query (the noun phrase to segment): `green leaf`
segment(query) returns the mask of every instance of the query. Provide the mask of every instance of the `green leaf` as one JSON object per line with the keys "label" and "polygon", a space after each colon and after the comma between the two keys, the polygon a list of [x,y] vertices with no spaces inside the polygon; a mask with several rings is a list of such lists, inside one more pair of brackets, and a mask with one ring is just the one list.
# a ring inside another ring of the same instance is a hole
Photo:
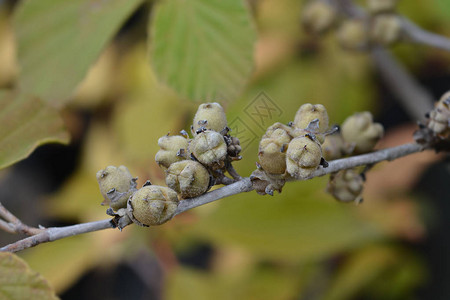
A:
{"label": "green leaf", "polygon": [[56,110],[45,103],[36,98],[7,91],[0,91],[0,169],[8,166],[20,160],[25,158],[37,147],[42,144],[51,142],[68,143],[70,138],[64,127],[64,123]]}
{"label": "green leaf", "polygon": [[15,28],[18,45],[18,55],[21,72],[19,79],[19,85],[22,90],[53,103],[59,103],[68,98],[87,73],[90,66],[96,61],[104,47],[142,0],[130,0],[126,1],[116,0],[103,1],[97,0],[72,0],[64,1],[42,0],[37,1],[28,0],[22,1],[15,14]]}
{"label": "green leaf", "polygon": [[180,0],[167,0],[156,7],[155,14],[150,25],[151,33],[151,56],[153,67],[159,78],[173,88],[181,95],[194,100],[227,100],[235,98],[242,89],[252,70],[253,64],[253,53],[256,34],[248,9],[243,0],[192,0],[188,1]]}
{"label": "green leaf", "polygon": [[24,261],[12,253],[0,253],[0,299],[16,300],[28,299],[39,300],[58,299],[54,292],[45,279],[38,273],[29,268],[25,261]]}
{"label": "green leaf", "polygon": [[382,232],[372,224],[358,218],[354,211],[354,207],[338,203],[323,191],[326,184],[324,179],[315,179],[304,182],[293,182],[286,184],[282,193],[271,197],[258,195],[254,192],[236,195],[218,203],[217,208],[208,215],[201,218],[192,230],[197,234],[220,247],[224,245],[238,245],[252,252],[255,257],[260,257],[264,259],[275,259],[285,261],[301,261],[324,258],[337,252],[348,250],[365,243],[376,240],[382,237]]}

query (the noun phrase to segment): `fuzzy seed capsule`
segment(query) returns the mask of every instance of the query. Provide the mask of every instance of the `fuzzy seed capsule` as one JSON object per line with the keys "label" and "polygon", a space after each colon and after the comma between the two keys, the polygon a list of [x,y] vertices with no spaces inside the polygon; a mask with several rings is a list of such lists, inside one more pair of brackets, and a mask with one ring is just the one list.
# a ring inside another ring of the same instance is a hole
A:
{"label": "fuzzy seed capsule", "polygon": [[128,208],[128,213],[133,221],[139,225],[143,226],[158,225],[165,223],[173,217],[177,208],[179,201],[175,191],[167,187],[153,185],[149,185],[143,187],[136,192],[134,194],[128,201],[127,210]]}
{"label": "fuzzy seed capsule", "polygon": [[207,130],[196,135],[190,144],[189,149],[191,152],[199,162],[207,166],[222,168],[227,154],[227,146],[225,142],[224,137],[219,133],[211,130]]}
{"label": "fuzzy seed capsule", "polygon": [[190,160],[186,160],[172,164],[167,171],[166,182],[168,187],[176,191],[183,198],[190,198],[198,196],[204,194],[208,189],[210,181],[210,176],[208,172],[203,165],[198,162]]}
{"label": "fuzzy seed capsule", "polygon": [[398,15],[394,14],[380,14],[375,16],[371,25],[371,29],[370,36],[373,41],[380,44],[385,45],[389,45],[399,40],[401,36],[402,28],[401,21]]}
{"label": "fuzzy seed capsule", "polygon": [[368,43],[368,28],[364,21],[360,19],[350,19],[344,21],[338,29],[337,36],[338,42],[343,49],[350,50],[363,51],[367,49]]}
{"label": "fuzzy seed capsule", "polygon": [[314,104],[306,103],[301,106],[296,113],[294,120],[294,127],[300,129],[304,129],[308,127],[308,126],[313,120],[318,119],[319,121],[318,126],[319,124],[319,132],[324,133],[328,129],[329,125],[329,119],[326,108],[321,104]]}
{"label": "fuzzy seed capsule", "polygon": [[314,34],[319,34],[324,32],[331,28],[335,22],[337,17],[337,13],[335,8],[331,5],[323,1],[311,1],[304,6],[301,18],[302,24],[306,31],[310,32]]}
{"label": "fuzzy seed capsule", "polygon": [[358,154],[365,153],[371,151],[379,140],[383,136],[384,132],[383,126],[378,123],[374,123],[372,115],[370,112],[363,112],[359,113],[356,113],[345,120],[341,127],[341,132],[344,139],[348,143],[354,147],[353,153]]}
{"label": "fuzzy seed capsule", "polygon": [[367,0],[367,7],[369,11],[373,14],[375,14],[383,12],[391,12],[395,10],[398,0]]}
{"label": "fuzzy seed capsule", "polygon": [[114,167],[116,166],[109,166],[104,169],[97,172],[96,177],[99,185],[100,191],[104,199],[102,205],[108,205],[115,211],[119,210],[118,209],[126,207],[128,198],[136,191],[136,182],[137,178],[133,178],[131,174],[128,169],[124,166]]}
{"label": "fuzzy seed capsule", "polygon": [[348,154],[349,150],[348,148],[349,148],[347,144],[340,133],[338,132],[333,134],[332,134],[325,137],[325,141],[322,145],[323,157],[327,160],[333,160],[341,158]]}
{"label": "fuzzy seed capsule", "polygon": [[193,134],[196,135],[198,130],[202,127],[206,129],[218,132],[222,131],[223,129],[227,127],[227,121],[225,113],[223,107],[218,103],[205,103],[200,105],[194,117],[193,124]]}
{"label": "fuzzy seed capsule", "polygon": [[284,174],[286,170],[286,150],[288,145],[292,138],[286,131],[278,126],[281,123],[276,123],[268,128],[266,133],[263,137],[260,142],[258,155],[260,164],[263,170],[271,174]]}
{"label": "fuzzy seed capsule", "polygon": [[289,174],[293,177],[297,179],[304,179],[311,175],[318,167],[322,160],[322,150],[320,144],[316,142],[310,138],[306,136],[302,136],[293,139],[289,144],[288,149],[286,153],[286,169]]}
{"label": "fuzzy seed capsule", "polygon": [[161,149],[156,153],[155,160],[160,167],[165,170],[172,164],[179,161],[186,159],[187,154],[186,153],[188,146],[188,141],[185,137],[178,135],[171,136],[167,135],[162,137],[158,140],[158,144]]}
{"label": "fuzzy seed capsule", "polygon": [[363,200],[361,196],[364,182],[362,176],[353,170],[349,169],[347,170],[342,170],[336,173],[330,174],[330,180],[328,185],[327,190],[333,197],[339,201],[344,202],[354,202],[358,204]]}

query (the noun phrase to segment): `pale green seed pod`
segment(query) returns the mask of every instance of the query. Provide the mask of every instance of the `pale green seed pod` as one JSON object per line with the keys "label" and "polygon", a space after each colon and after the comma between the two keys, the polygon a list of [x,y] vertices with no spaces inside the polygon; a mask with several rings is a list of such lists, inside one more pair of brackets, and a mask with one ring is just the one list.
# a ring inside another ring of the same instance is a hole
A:
{"label": "pale green seed pod", "polygon": [[136,182],[137,178],[133,178],[131,174],[128,169],[124,166],[114,167],[116,166],[109,166],[104,169],[97,172],[96,177],[99,185],[100,191],[104,199],[102,205],[108,205],[115,211],[121,208],[125,208],[127,205],[127,201],[130,196],[136,191]]}
{"label": "pale green seed pod", "polygon": [[318,119],[319,121],[319,128],[318,132],[323,133],[328,130],[329,124],[329,119],[326,108],[321,104],[314,104],[306,103],[301,106],[296,113],[293,126],[299,129],[304,129],[308,127],[308,126],[313,120]]}
{"label": "pale green seed pod", "polygon": [[183,198],[190,198],[198,196],[204,194],[208,190],[210,181],[210,175],[204,166],[198,162],[190,160],[184,160],[173,164],[168,168],[166,178],[166,183],[168,187],[176,191]]}
{"label": "pale green seed pod", "polygon": [[398,15],[394,14],[379,14],[374,17],[371,26],[370,32],[370,36],[371,40],[377,43],[384,45],[389,45],[394,43],[398,41],[401,37],[402,29],[401,21]]}
{"label": "pale green seed pod", "polygon": [[156,153],[155,160],[160,167],[164,170],[167,170],[171,164],[186,159],[187,155],[188,141],[185,137],[178,135],[171,136],[167,135],[162,137],[158,140],[158,144],[161,149]]}
{"label": "pale green seed pod", "polygon": [[191,142],[189,146],[189,150],[195,157],[199,162],[207,166],[215,168],[219,168],[223,167],[224,163],[227,153],[227,146],[225,142],[224,137],[219,133],[211,130],[207,130],[198,134]]}
{"label": "pale green seed pod", "polygon": [[383,12],[392,12],[395,10],[398,0],[367,0],[367,7],[370,13],[375,14],[377,14]]}
{"label": "pale green seed pod", "polygon": [[341,127],[341,133],[345,141],[354,147],[353,153],[358,154],[365,153],[371,151],[384,134],[384,130],[382,125],[378,123],[374,123],[372,115],[370,112],[363,112],[359,113],[356,113],[345,120]]}
{"label": "pale green seed pod", "polygon": [[306,179],[318,168],[322,161],[322,150],[320,144],[310,138],[306,136],[301,136],[293,139],[289,144],[288,149],[286,153],[286,169],[289,174],[293,177],[297,179]]}
{"label": "pale green seed pod", "polygon": [[286,131],[277,125],[281,123],[276,123],[269,127],[266,133],[261,140],[259,146],[259,151],[258,155],[260,164],[264,171],[273,174],[284,174],[286,170],[286,153],[287,147],[292,138]]}
{"label": "pale green seed pod", "polygon": [[171,219],[174,215],[178,206],[179,202],[177,195],[175,191],[167,187],[152,185],[148,185],[143,187],[133,194],[133,195],[128,201],[127,209],[129,215],[134,222],[141,226],[161,225]]}
{"label": "pale green seed pod", "polygon": [[327,187],[327,191],[337,200],[343,202],[354,202],[358,204],[362,202],[362,194],[364,182],[363,177],[352,169],[342,170],[336,173],[330,174],[330,180]]}
{"label": "pale green seed pod", "polygon": [[303,8],[301,18],[302,24],[306,31],[315,34],[320,34],[328,30],[333,26],[336,21],[337,17],[337,12],[335,8],[329,3],[322,1],[315,1],[317,0],[308,2]]}
{"label": "pale green seed pod", "polygon": [[369,40],[368,27],[364,20],[358,19],[348,19],[343,22],[338,29],[337,34],[337,38],[338,42],[343,49],[350,50],[362,51],[367,50]]}
{"label": "pale green seed pod", "polygon": [[333,160],[341,158],[348,154],[349,150],[349,147],[339,132],[335,133],[327,136],[326,135],[324,143],[322,145],[323,156],[327,161],[329,160]]}
{"label": "pale green seed pod", "polygon": [[202,127],[209,130],[220,132],[227,127],[227,121],[225,113],[223,107],[218,103],[205,103],[200,105],[194,117],[193,124],[193,134],[196,135],[198,130]]}

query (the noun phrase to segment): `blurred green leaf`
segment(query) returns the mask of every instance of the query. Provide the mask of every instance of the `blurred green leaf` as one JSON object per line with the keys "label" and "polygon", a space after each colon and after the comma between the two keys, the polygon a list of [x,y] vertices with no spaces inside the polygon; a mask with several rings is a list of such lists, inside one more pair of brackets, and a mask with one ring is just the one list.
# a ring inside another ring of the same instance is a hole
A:
{"label": "blurred green leaf", "polygon": [[[424,269],[420,262],[416,257],[406,250],[395,246],[381,245],[372,245],[352,253],[336,274],[335,278],[331,284],[324,299],[329,300],[351,299],[358,295],[369,294],[376,299],[412,299],[406,296],[410,295],[412,290],[417,287],[424,277]],[[361,298],[366,299],[367,295]]]}
{"label": "blurred green leaf", "polygon": [[23,260],[11,253],[0,253],[0,299],[17,300],[29,299],[38,300],[58,299],[54,292],[45,279],[35,271],[31,270]]}
{"label": "blurred green leaf", "polygon": [[63,122],[57,111],[35,97],[31,97],[7,91],[0,91],[0,169],[8,166],[20,160],[25,158],[37,147],[42,144],[52,142],[69,143],[69,135],[65,130]]}
{"label": "blurred green leaf", "polygon": [[248,78],[253,66],[253,56],[256,33],[247,7],[243,0],[193,0],[189,1],[179,0],[167,0],[157,6],[150,25],[151,33],[151,54],[152,64],[159,78],[176,90],[180,94],[193,100],[226,100],[233,99],[240,92]]}
{"label": "blurred green leaf", "polygon": [[33,1],[27,0],[21,2],[15,13],[15,27],[18,45],[18,56],[21,72],[19,79],[19,86],[23,90],[55,104],[59,104],[71,95],[76,87],[86,75],[89,68],[96,60],[107,43],[114,35],[120,27],[142,1],[138,0],[123,1],[119,0],[102,1],[82,0],[58,1],[48,0]]}
{"label": "blurred green leaf", "polygon": [[352,255],[339,271],[334,281],[331,285],[325,298],[325,299],[330,300],[349,299],[377,277],[384,271],[395,263],[398,255],[393,249],[385,246],[376,246],[372,247],[369,247]]}
{"label": "blurred green leaf", "polygon": [[219,246],[224,245],[239,245],[252,252],[256,257],[269,258],[285,261],[300,261],[308,259],[318,259],[337,252],[352,248],[363,243],[380,238],[382,232],[370,224],[358,219],[352,212],[352,206],[339,204],[322,191],[325,186],[325,181],[316,179],[305,182],[296,182],[288,183],[281,194],[271,197],[258,195],[254,192],[237,195],[221,201],[213,212],[199,220],[193,229],[196,233]]}
{"label": "blurred green leaf", "polygon": [[256,265],[246,273],[235,272],[229,273],[221,273],[216,271],[210,272],[205,272],[183,267],[175,269],[169,276],[166,287],[167,299],[181,299],[188,300],[193,299],[197,300],[208,299],[224,300],[241,299],[252,300],[293,299],[297,296],[298,290],[299,273],[270,266],[262,266]]}
{"label": "blurred green leaf", "polygon": [[61,293],[77,281],[86,272],[95,266],[102,265],[111,264],[113,260],[112,254],[120,245],[120,243],[114,245],[113,241],[117,240],[117,236],[120,236],[120,232],[104,230],[102,231],[94,232],[84,235],[79,235],[49,243],[42,244],[32,249],[28,249],[20,254],[28,263],[32,269],[37,271],[47,279],[55,289],[57,293]]}

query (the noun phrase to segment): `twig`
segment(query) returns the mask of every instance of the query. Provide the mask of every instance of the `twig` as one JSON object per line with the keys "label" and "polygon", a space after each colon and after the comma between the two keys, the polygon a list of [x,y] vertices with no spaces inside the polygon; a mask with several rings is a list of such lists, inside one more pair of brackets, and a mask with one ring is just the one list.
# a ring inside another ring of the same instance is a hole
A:
{"label": "twig", "polygon": [[43,231],[45,229],[41,228],[37,228],[28,226],[22,223],[20,219],[19,219],[10,212],[0,203],[0,217],[4,219],[5,220],[0,220],[0,229],[2,229],[10,233],[23,233],[27,235],[34,235],[39,233]]}
{"label": "twig", "polygon": [[[330,161],[327,168],[321,168],[314,172],[309,179],[346,169],[353,168],[358,166],[377,163],[386,160],[393,160],[414,153],[424,150],[424,147],[418,144],[411,143],[370,153],[352,157]],[[16,252],[42,243],[54,241],[59,239],[84,233],[116,227],[112,220],[102,220],[94,222],[85,223],[69,226],[48,228],[37,234],[6,246],[0,249],[2,251]],[[179,205],[175,214],[177,215],[188,210],[220,199],[241,193],[253,191],[251,179],[247,177],[241,180],[194,198],[182,200]]]}
{"label": "twig", "polygon": [[378,163],[382,161],[388,160],[389,161],[397,159],[404,156],[423,151],[425,149],[422,145],[415,143],[411,143],[395,147],[381,150],[366,154],[364,154],[347,158],[339,159],[328,162],[329,164],[327,168],[321,168],[315,171],[308,179],[321,176],[339,171],[340,170],[349,169],[360,166]]}
{"label": "twig", "polygon": [[53,241],[68,237],[90,232],[111,228],[114,228],[115,226],[109,218],[105,220],[78,224],[75,225],[62,227],[54,227],[48,228],[37,234],[18,241],[1,248],[0,247],[0,251],[7,252],[17,252],[28,248],[33,247],[39,244]]}
{"label": "twig", "polygon": [[413,78],[410,75],[392,56],[392,55],[382,48],[380,47],[374,47],[371,51],[372,57],[375,62],[375,64],[383,78],[385,83],[397,97],[397,98],[410,117],[415,120],[422,120],[424,117],[424,113],[433,109],[433,97]]}
{"label": "twig", "polygon": [[406,38],[413,42],[430,46],[441,49],[446,51],[450,51],[450,39],[446,37],[425,30],[421,28],[406,18],[402,16],[402,28]]}
{"label": "twig", "polygon": [[250,179],[247,177],[241,180],[231,184],[212,191],[200,196],[193,198],[182,200],[179,205],[175,214],[177,215],[190,209],[212,202],[226,197],[245,192],[253,191],[253,187]]}
{"label": "twig", "polygon": [[230,175],[231,175],[234,180],[241,180],[242,178],[237,172],[234,168],[231,163],[228,163],[227,166],[227,170]]}

